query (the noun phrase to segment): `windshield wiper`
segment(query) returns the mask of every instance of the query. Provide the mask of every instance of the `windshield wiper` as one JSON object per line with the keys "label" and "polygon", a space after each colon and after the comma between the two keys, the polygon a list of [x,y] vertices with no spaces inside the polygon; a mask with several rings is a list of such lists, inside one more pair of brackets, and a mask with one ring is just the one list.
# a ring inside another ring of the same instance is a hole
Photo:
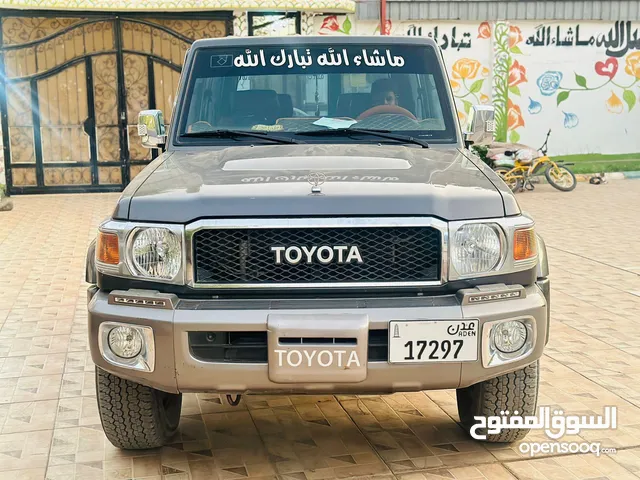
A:
{"label": "windshield wiper", "polygon": [[389,130],[377,130],[353,128],[340,128],[336,129],[316,130],[311,131],[295,133],[296,135],[315,136],[322,136],[347,135],[354,133],[370,135],[402,142],[420,145],[424,148],[429,148],[429,144],[425,141],[411,136],[393,133]]}
{"label": "windshield wiper", "polygon": [[241,130],[223,129],[217,129],[219,130],[214,130],[194,132],[189,132],[181,134],[180,137],[191,138],[228,138],[249,137],[261,139],[284,144],[296,144],[305,143],[305,142],[291,138],[278,136],[273,136],[266,132],[253,132]]}

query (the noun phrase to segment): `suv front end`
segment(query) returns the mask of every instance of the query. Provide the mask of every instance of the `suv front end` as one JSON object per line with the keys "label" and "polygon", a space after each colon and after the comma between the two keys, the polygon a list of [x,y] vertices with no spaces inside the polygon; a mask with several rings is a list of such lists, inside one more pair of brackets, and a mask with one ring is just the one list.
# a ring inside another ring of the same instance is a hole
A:
{"label": "suv front end", "polygon": [[[255,116],[270,114],[259,104],[235,104],[221,93],[213,111],[196,94],[228,88],[240,98],[278,98],[265,85],[292,85],[318,92],[320,79],[305,62],[281,75],[232,75],[225,48],[242,52],[235,68],[247,69],[246,54],[257,39],[230,39],[198,41],[187,56],[169,136],[165,135],[161,114],[141,115],[140,132],[152,148],[166,141],[166,151],[142,172],[124,192],[111,218],[102,223],[87,256],[89,343],[96,370],[97,400],[105,433],[114,446],[136,449],[165,445],[178,428],[183,392],[216,392],[224,394],[370,394],[456,388],[461,424],[470,431],[479,417],[507,411],[533,415],[537,400],[538,363],[549,336],[549,283],[545,244],[535,232],[533,219],[521,213],[512,194],[490,169],[463,147],[445,72],[432,40],[389,38],[386,53],[394,69],[387,77],[424,89],[419,108],[379,105],[350,121],[372,128],[349,130],[342,115],[278,117],[272,125],[259,123]],[[311,110],[338,108],[342,98],[355,103],[368,76],[349,63],[345,73],[325,83],[329,107],[321,107],[316,94]],[[280,44],[306,46],[309,59],[328,46],[324,38],[269,39],[259,40],[278,54]],[[342,51],[345,58],[370,43],[378,50],[379,39],[347,38]],[[488,441],[514,441],[528,433],[523,428],[485,435]],[[220,122],[254,122],[250,129],[215,129],[218,109],[227,115]],[[416,128],[402,135],[373,128],[373,120],[401,129]],[[358,91],[344,93],[345,85]],[[197,115],[210,115],[205,123]]]}

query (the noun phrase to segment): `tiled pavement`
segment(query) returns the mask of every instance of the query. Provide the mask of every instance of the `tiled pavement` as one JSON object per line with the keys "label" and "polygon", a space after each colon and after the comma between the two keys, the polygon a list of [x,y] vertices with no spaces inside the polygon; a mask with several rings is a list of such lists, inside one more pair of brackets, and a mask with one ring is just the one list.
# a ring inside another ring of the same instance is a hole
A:
{"label": "tiled pavement", "polygon": [[[277,478],[289,480],[316,480],[350,477],[412,480],[433,479],[604,479],[621,480],[640,477],[640,221],[640,181],[629,180],[598,186],[580,184],[574,193],[560,193],[543,186],[533,192],[518,195],[523,208],[535,216],[548,245],[553,278],[552,337],[542,364],[540,404],[558,406],[570,414],[600,413],[605,405],[618,405],[618,430],[583,432],[578,440],[600,441],[604,447],[617,447],[617,454],[598,458],[593,455],[548,456],[531,460],[519,453],[517,446],[487,446],[468,440],[458,426],[454,391],[447,391],[361,397],[339,396],[246,397],[239,407],[229,407],[215,395],[186,395],[179,437],[171,446],[155,451],[129,453],[112,448],[102,433],[95,401],[93,367],[87,351],[85,291],[83,272],[85,251],[99,221],[111,211],[116,194],[14,197],[14,210],[0,214],[0,477],[14,480],[49,479],[212,479]],[[526,440],[544,439],[544,434],[531,434]]]}

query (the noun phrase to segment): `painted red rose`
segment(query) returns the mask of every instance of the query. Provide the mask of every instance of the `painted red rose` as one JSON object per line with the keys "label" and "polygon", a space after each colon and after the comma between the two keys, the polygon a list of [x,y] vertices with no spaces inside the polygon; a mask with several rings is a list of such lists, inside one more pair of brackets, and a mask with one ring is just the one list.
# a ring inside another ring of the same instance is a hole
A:
{"label": "painted red rose", "polygon": [[478,38],[483,39],[487,39],[491,37],[491,27],[489,23],[490,22],[482,22],[479,27],[478,30]]}
{"label": "painted red rose", "polygon": [[526,72],[526,68],[522,65],[516,60],[512,65],[509,72],[509,87],[517,86],[522,83],[527,83]]}
{"label": "painted red rose", "polygon": [[320,30],[338,31],[340,29],[340,25],[337,18],[337,15],[333,15],[325,18],[321,26]]}
{"label": "painted red rose", "polygon": [[513,130],[525,126],[525,124],[520,106],[516,105],[510,99],[508,102],[508,129]]}
{"label": "painted red rose", "polygon": [[513,48],[524,40],[521,30],[519,27],[511,25],[509,28],[509,48]]}

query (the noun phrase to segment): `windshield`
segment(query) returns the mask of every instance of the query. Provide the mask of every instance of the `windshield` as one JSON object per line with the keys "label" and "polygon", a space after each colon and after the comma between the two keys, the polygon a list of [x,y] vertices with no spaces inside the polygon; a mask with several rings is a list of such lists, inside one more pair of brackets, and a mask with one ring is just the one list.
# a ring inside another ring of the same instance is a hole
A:
{"label": "windshield", "polygon": [[[456,143],[457,135],[446,83],[434,48],[422,45],[314,45],[282,46],[258,48],[202,48],[197,50],[188,84],[177,134],[179,144],[206,144],[224,142],[229,143],[229,136],[198,134],[225,130],[263,132],[281,137],[303,138],[299,135],[314,131],[339,129],[376,130],[405,134],[433,143]],[[347,131],[336,135],[304,137],[304,142],[353,142],[356,135],[359,142],[386,142],[384,138]],[[257,137],[233,136],[233,142],[255,142]]]}

